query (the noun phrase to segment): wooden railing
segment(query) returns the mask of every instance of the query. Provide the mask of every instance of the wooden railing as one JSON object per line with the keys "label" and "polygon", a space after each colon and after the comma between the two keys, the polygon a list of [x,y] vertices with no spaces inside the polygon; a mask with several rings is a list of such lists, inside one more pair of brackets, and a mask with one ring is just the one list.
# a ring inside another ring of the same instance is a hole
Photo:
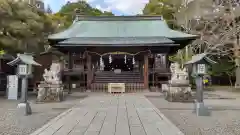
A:
{"label": "wooden railing", "polygon": [[[144,84],[142,83],[125,83],[125,92],[129,93],[134,92],[142,92],[144,89]],[[91,91],[94,92],[108,92],[108,83],[92,83],[91,86]]]}
{"label": "wooden railing", "polygon": [[64,69],[63,71],[63,75],[69,75],[72,74],[70,75],[75,74],[77,75],[78,74],[83,74],[87,72],[87,70],[80,68],[74,68],[72,69]]}
{"label": "wooden railing", "polygon": [[151,73],[155,72],[153,73],[164,74],[169,74],[170,73],[170,69],[165,67],[161,67],[163,68],[149,68],[149,72]]}

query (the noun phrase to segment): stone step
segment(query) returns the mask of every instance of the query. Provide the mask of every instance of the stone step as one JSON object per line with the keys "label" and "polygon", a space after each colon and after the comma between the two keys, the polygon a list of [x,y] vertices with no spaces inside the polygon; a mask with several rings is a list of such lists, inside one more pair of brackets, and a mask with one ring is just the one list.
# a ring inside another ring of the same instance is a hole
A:
{"label": "stone step", "polygon": [[129,80],[131,81],[127,80],[126,81],[122,80],[94,80],[95,83],[141,83],[144,81],[140,80]]}
{"label": "stone step", "polygon": [[143,82],[142,79],[143,81],[142,77],[143,78],[139,72],[124,72],[117,74],[111,71],[102,71],[104,72],[99,72],[95,73],[94,81],[92,82],[99,83],[118,83],[116,82],[125,83],[141,83]]}

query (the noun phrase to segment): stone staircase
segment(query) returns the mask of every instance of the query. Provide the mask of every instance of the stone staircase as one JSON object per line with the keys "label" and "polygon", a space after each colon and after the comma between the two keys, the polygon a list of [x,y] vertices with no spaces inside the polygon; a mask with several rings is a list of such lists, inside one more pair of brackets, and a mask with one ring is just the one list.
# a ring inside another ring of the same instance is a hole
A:
{"label": "stone staircase", "polygon": [[115,73],[112,71],[98,71],[97,73],[96,71],[93,82],[91,86],[91,89],[92,91],[107,92],[108,88],[108,83],[125,83],[126,92],[133,92],[142,91],[144,88],[143,78],[140,72],[127,71],[119,73]]}
{"label": "stone staircase", "polygon": [[129,71],[119,73],[115,73],[111,71],[104,71],[102,72],[97,72],[95,73],[94,82],[99,83],[139,83],[143,81],[142,77],[141,76],[140,72],[127,72]]}

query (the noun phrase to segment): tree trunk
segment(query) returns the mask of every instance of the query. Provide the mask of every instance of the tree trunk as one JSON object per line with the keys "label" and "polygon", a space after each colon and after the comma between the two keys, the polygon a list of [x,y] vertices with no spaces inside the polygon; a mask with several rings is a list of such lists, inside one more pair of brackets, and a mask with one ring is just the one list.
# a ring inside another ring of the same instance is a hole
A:
{"label": "tree trunk", "polygon": [[236,67],[235,72],[236,80],[235,84],[235,88],[240,88],[240,64],[239,49],[239,36],[237,36],[236,39],[234,46],[234,51],[235,63]]}
{"label": "tree trunk", "polygon": [[235,84],[235,88],[240,88],[240,66],[237,66],[235,70],[236,80]]}
{"label": "tree trunk", "polygon": [[231,88],[233,86],[232,79],[230,75],[228,75],[230,86],[231,84]]}
{"label": "tree trunk", "polygon": [[238,57],[239,51],[238,50],[238,46],[235,45],[234,47],[235,49],[234,53],[235,59],[235,63],[236,67],[235,72],[236,79],[235,84],[235,88],[240,88],[240,57]]}
{"label": "tree trunk", "polygon": [[188,46],[186,46],[185,51],[185,61],[187,61],[189,56],[188,54],[189,54]]}

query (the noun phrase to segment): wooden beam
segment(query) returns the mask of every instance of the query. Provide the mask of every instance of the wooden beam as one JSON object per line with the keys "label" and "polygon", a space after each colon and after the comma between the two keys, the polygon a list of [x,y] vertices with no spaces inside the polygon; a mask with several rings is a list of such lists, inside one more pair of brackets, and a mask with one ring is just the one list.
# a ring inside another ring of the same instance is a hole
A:
{"label": "wooden beam", "polygon": [[144,83],[145,89],[149,89],[149,68],[148,70],[149,65],[148,54],[147,52],[145,55],[144,53]]}

